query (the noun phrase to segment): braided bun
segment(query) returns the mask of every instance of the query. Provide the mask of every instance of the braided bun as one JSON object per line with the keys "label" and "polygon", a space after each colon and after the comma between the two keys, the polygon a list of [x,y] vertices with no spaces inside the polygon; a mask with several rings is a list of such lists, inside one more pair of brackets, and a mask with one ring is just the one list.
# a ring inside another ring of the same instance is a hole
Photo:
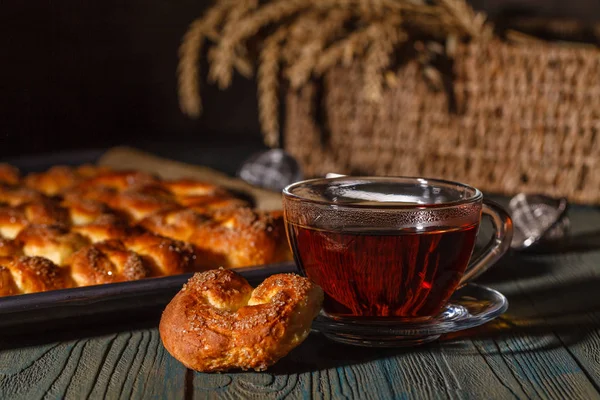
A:
{"label": "braided bun", "polygon": [[23,244],[23,253],[28,256],[40,256],[48,259],[60,266],[65,265],[67,260],[74,252],[88,244],[88,241],[82,236],[69,230],[63,226],[57,225],[29,225],[17,235],[16,240]]}
{"label": "braided bun", "polygon": [[64,269],[59,267],[47,258],[39,257],[2,257],[0,260],[0,295],[8,295],[32,293],[73,287],[73,283]]}
{"label": "braided bun", "polygon": [[146,278],[151,276],[151,270],[141,256],[134,252],[127,249],[120,241],[114,240],[110,240],[82,248],[71,256],[70,261],[72,277],[78,286],[85,286],[141,279]]}
{"label": "braided bun", "polygon": [[309,334],[312,321],[320,310],[323,299],[323,291],[307,279],[293,274],[277,274],[268,278],[254,290],[243,277],[229,270],[220,269],[195,274],[167,306],[162,315],[159,327],[162,342],[170,354],[189,368],[202,372],[221,371],[238,368],[243,369],[265,370],[301,343]]}

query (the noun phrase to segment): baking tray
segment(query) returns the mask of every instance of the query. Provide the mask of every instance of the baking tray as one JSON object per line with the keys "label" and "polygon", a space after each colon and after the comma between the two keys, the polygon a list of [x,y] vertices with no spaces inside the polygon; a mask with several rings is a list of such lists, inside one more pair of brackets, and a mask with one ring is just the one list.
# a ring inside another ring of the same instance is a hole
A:
{"label": "baking tray", "polygon": [[[156,315],[162,310],[193,274],[189,273],[179,275],[100,285],[12,296],[0,298],[0,335],[30,331],[33,326],[49,330],[67,325],[100,324],[135,319],[139,320]],[[256,286],[271,274],[298,272],[294,261],[260,266],[241,268],[234,270],[246,278],[251,285]]]}
{"label": "baking tray", "polygon": [[[172,298],[192,275],[192,273],[173,276],[145,279],[134,281],[68,289],[55,290],[46,292],[11,296],[0,298],[0,336],[28,333],[36,333],[90,325],[97,326],[105,326],[122,322],[131,322],[149,320],[156,322],[156,318]],[[105,152],[101,150],[85,150],[46,155],[39,155],[0,160],[16,166],[25,173],[45,170],[54,165],[77,165],[87,163],[96,163]],[[235,269],[255,287],[271,274],[279,273],[298,272],[294,262],[281,263]]]}

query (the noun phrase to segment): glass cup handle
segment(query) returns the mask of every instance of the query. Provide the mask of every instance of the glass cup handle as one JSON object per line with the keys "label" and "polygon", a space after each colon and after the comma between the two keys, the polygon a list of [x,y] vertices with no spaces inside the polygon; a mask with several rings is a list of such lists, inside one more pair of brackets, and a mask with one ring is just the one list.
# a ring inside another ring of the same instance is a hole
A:
{"label": "glass cup handle", "polygon": [[459,284],[461,286],[467,283],[486,271],[500,259],[508,250],[512,241],[513,231],[513,226],[511,218],[503,208],[492,201],[484,200],[482,207],[482,213],[487,215],[491,218],[495,231],[494,235],[482,251],[481,254],[471,261]]}

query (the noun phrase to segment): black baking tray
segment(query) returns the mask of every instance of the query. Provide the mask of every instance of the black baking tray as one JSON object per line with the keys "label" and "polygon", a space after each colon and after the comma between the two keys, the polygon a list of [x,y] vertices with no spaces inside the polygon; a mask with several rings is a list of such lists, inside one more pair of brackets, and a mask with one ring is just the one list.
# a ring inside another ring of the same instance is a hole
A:
{"label": "black baking tray", "polygon": [[[174,276],[151,278],[134,281],[68,289],[55,290],[46,292],[11,296],[0,298],[0,336],[37,332],[45,332],[60,329],[92,325],[96,326],[114,324],[125,321],[154,320],[192,274],[183,274]],[[0,160],[19,167],[24,173],[45,170],[54,165],[77,165],[97,162],[104,150],[83,150],[56,154],[31,156]],[[279,273],[297,272],[296,266],[292,261],[274,264],[235,269],[251,283],[254,287],[272,274]]]}
{"label": "black baking tray", "polygon": [[[126,319],[140,319],[155,315],[162,310],[193,274],[189,273],[173,276],[145,279],[134,281],[68,289],[55,290],[46,292],[11,296],[0,298],[0,335],[25,331],[31,332],[30,326],[44,327],[46,329],[58,328],[66,324],[103,323]],[[296,266],[292,261],[261,266],[241,268],[234,270],[246,278],[251,285],[255,286],[274,273],[298,273]]]}

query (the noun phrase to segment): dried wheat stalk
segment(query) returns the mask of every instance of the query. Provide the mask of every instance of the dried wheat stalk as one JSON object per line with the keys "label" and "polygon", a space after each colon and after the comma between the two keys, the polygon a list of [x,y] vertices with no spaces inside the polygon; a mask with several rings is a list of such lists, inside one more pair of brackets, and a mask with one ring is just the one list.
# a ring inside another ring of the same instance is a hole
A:
{"label": "dried wheat stalk", "polygon": [[306,42],[312,38],[311,34],[316,28],[317,30],[318,23],[323,17],[323,10],[310,10],[297,16],[289,25],[289,31],[285,41],[285,46],[282,46],[281,51],[281,55],[284,62],[291,65],[300,58],[301,54],[305,51]]}
{"label": "dried wheat stalk", "polygon": [[202,113],[202,106],[200,94],[199,75],[199,59],[205,36],[215,31],[217,26],[221,21],[231,5],[232,1],[221,1],[208,11],[204,17],[194,20],[186,33],[179,49],[178,81],[180,109],[186,114],[197,118]]}
{"label": "dried wheat stalk", "polygon": [[279,132],[278,109],[279,105],[278,96],[279,84],[280,46],[289,30],[286,26],[279,28],[276,32],[265,40],[260,56],[260,62],[258,70],[259,118],[264,136],[265,144],[272,147],[277,147],[279,144]]}
{"label": "dried wheat stalk", "polygon": [[314,67],[314,71],[317,76],[320,76],[340,62],[347,67],[350,64],[354,57],[363,53],[369,43],[369,32],[374,25],[373,24],[350,34],[345,38],[333,44],[324,50],[319,56]]}
{"label": "dried wheat stalk", "polygon": [[441,20],[447,20],[449,25],[456,23],[456,26],[462,29],[464,33],[470,35],[471,37],[478,38],[483,35],[491,32],[486,24],[486,16],[482,13],[477,13],[463,0],[439,0],[443,9],[447,11],[447,13],[441,13]]}
{"label": "dried wheat stalk", "polygon": [[285,61],[289,64],[285,74],[288,79],[293,89],[298,89],[308,81],[316,66],[318,58],[326,45],[334,36],[340,33],[343,29],[344,22],[352,15],[348,10],[338,9],[334,9],[324,16],[314,28],[315,30],[303,47],[301,52],[298,53],[296,58],[289,58]]}
{"label": "dried wheat stalk", "polygon": [[235,28],[227,35],[223,35],[217,46],[213,49],[209,55],[211,66],[210,76],[222,88],[228,87],[231,82],[233,67],[233,50],[251,36],[257,33],[259,29],[269,24],[280,20],[295,13],[301,9],[305,8],[309,5],[307,1],[297,0],[281,0],[266,4],[254,13],[239,20]]}
{"label": "dried wheat stalk", "polygon": [[[242,46],[229,43],[226,41],[220,40],[218,45],[209,52],[209,60],[212,66],[209,72],[209,81],[218,83],[221,89],[225,89],[230,85],[231,79],[231,68],[236,66],[236,60],[241,59],[236,56]],[[236,29],[241,19],[258,6],[258,0],[239,0],[230,10],[227,16],[223,29],[223,37],[229,37]],[[241,72],[246,72],[250,62],[246,63],[238,61],[237,67],[241,67]]]}
{"label": "dried wheat stalk", "polygon": [[383,72],[390,63],[391,58],[391,54],[399,41],[405,39],[405,34],[397,29],[401,19],[396,17],[387,19],[374,26],[370,33],[371,43],[365,57],[365,64],[363,70],[364,78],[364,86],[363,90],[366,99],[373,102],[378,102],[382,99],[384,76]]}
{"label": "dried wheat stalk", "polygon": [[349,66],[359,58],[363,58],[364,95],[371,101],[380,101],[383,95],[384,83],[395,85],[395,73],[389,69],[393,53],[414,29],[446,42],[448,46],[434,49],[436,53],[452,55],[458,39],[465,36],[479,38],[489,36],[491,29],[485,22],[485,17],[473,11],[463,0],[310,0],[218,0],[203,17],[191,24],[180,49],[179,78],[179,94],[182,112],[197,117],[201,111],[198,71],[200,52],[207,39],[215,44],[208,50],[209,66],[209,80],[224,89],[231,84],[234,69],[248,78],[254,74],[254,66],[248,54],[248,41],[252,37],[257,39],[260,50],[258,61],[258,81],[259,115],[265,141],[270,146],[279,146],[278,102],[279,80],[283,77],[294,90],[306,85],[313,77],[319,77],[338,64]]}

